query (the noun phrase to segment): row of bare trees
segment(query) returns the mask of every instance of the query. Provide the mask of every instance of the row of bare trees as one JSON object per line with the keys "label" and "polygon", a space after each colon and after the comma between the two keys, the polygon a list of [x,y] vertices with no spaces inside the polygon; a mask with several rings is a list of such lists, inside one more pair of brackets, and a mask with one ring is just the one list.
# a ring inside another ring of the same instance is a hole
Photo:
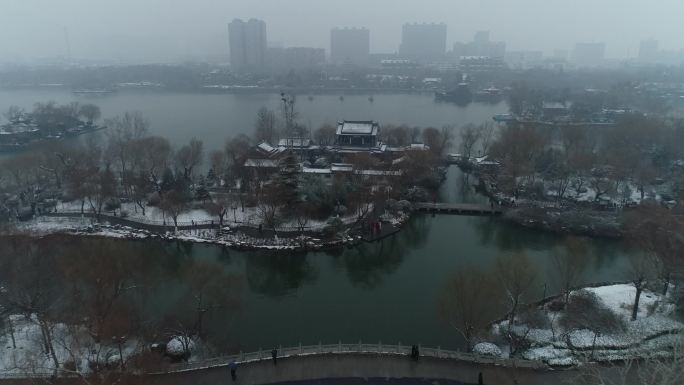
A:
{"label": "row of bare trees", "polygon": [[[591,187],[595,193],[595,200],[607,195],[626,202],[631,195],[630,186],[636,187],[642,198],[658,178],[670,177],[673,162],[684,157],[682,142],[684,127],[681,122],[664,120],[640,115],[630,115],[622,118],[614,127],[591,128],[579,125],[566,125],[556,130],[546,127],[537,127],[532,125],[512,126],[502,129],[489,148],[488,154],[502,164],[498,177],[499,187],[517,197],[523,184],[528,186],[543,180],[556,191],[556,198],[562,200],[571,186],[576,192]],[[465,150],[473,142],[471,134],[463,140]],[[682,176],[674,175],[675,179]]]}
{"label": "row of bare trees", "polygon": [[[139,355],[149,351],[149,345],[177,335],[186,335],[198,340],[206,339],[208,333],[217,332],[206,329],[207,319],[220,309],[232,315],[239,306],[239,291],[241,279],[235,275],[201,262],[188,261],[178,268],[180,292],[174,299],[177,303],[171,314],[156,314],[150,310],[152,296],[165,282],[159,279],[165,275],[155,273],[165,265],[161,262],[171,256],[148,245],[112,240],[98,240],[57,235],[40,238],[22,234],[2,235],[0,246],[0,280],[4,284],[0,298],[2,314],[10,334],[14,330],[13,323],[36,323],[41,333],[42,351],[36,354],[49,356],[53,367],[60,371],[97,372],[108,369],[108,358],[115,349],[116,344],[134,343],[138,345],[134,354]],[[121,356],[120,369],[126,368],[125,360],[134,358]],[[90,368],[78,367],[85,358]],[[27,349],[15,342],[14,348]],[[17,364],[31,365],[36,363],[25,362]],[[225,334],[222,326],[220,333]]]}

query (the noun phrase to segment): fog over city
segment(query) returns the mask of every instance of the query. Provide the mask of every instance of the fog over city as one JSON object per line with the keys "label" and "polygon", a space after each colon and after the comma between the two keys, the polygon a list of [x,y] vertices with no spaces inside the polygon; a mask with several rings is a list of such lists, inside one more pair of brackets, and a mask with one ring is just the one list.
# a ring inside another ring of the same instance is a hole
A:
{"label": "fog over city", "polygon": [[256,18],[266,21],[269,43],[286,47],[303,46],[330,49],[330,29],[334,27],[367,27],[370,31],[370,53],[397,53],[401,37],[401,25],[408,22],[442,22],[448,25],[447,47],[458,41],[469,41],[477,30],[489,30],[494,41],[505,41],[509,50],[539,50],[549,54],[557,50],[571,50],[576,42],[602,42],[606,44],[606,58],[620,59],[637,56],[640,41],[650,38],[658,40],[662,49],[681,50],[681,16],[684,12],[684,3],[678,0],[579,0],[575,1],[537,0],[430,0],[424,1],[368,0],[326,1],[300,0],[283,1],[277,0],[129,0],[107,1],[79,0],[4,0],[0,20],[0,62],[20,62],[67,56],[80,60],[136,62],[175,62],[188,59],[208,59],[225,60],[228,55],[228,22],[235,18]]}

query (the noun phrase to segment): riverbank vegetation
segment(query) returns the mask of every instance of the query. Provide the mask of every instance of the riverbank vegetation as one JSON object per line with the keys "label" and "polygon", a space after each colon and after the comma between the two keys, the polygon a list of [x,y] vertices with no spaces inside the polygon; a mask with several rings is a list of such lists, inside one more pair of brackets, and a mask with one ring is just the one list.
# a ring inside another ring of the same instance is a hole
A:
{"label": "riverbank vegetation", "polygon": [[383,126],[378,135],[383,144],[368,148],[338,149],[334,127],[324,125],[311,134],[318,142],[307,140],[309,128],[301,123],[294,96],[283,94],[282,115],[264,108],[256,115],[254,139],[243,135],[227,139],[224,148],[206,153],[202,140],[194,139],[175,149],[167,139],[149,134],[149,121],[138,112],[130,112],[108,120],[104,137],[92,135],[76,143],[48,142],[30,151],[9,158],[2,163],[0,187],[4,193],[0,201],[0,218],[14,223],[34,216],[85,213],[94,218],[115,220],[126,225],[154,231],[211,230],[203,233],[213,239],[235,229],[248,238],[273,239],[272,246],[282,244],[277,237],[309,237],[313,233],[329,242],[347,238],[349,229],[359,233],[372,232],[371,222],[386,221],[390,226],[406,219],[412,201],[430,199],[443,179],[442,157],[452,140],[452,128],[411,128],[403,126]]}
{"label": "riverbank vegetation", "polygon": [[[11,373],[77,375],[102,375],[112,371],[145,370],[165,363],[164,354],[175,360],[188,359],[192,347],[185,343],[185,349],[177,349],[174,341],[193,341],[197,349],[205,349],[204,354],[216,354],[229,346],[221,346],[220,337],[222,330],[211,318],[218,309],[239,309],[240,277],[201,263],[189,262],[172,266],[162,263],[167,252],[162,248],[151,248],[146,243],[84,238],[56,235],[39,238],[22,234],[4,236],[0,246],[0,280],[3,284],[0,306],[3,331],[3,353],[0,358],[3,374]],[[162,290],[167,283],[157,277],[174,275],[183,281],[182,290],[173,295],[177,307],[192,310],[165,318],[154,312],[149,301],[157,290]],[[223,318],[221,326],[230,321]],[[216,345],[204,341],[213,341]]]}
{"label": "riverbank vegetation", "polygon": [[[615,124],[602,127],[590,127],[580,124],[541,125],[522,123],[510,123],[500,128],[492,141],[480,131],[464,131],[459,162],[466,170],[474,172],[480,179],[480,187],[493,202],[509,206],[505,218],[516,223],[533,228],[574,234],[619,237],[623,235],[627,213],[639,205],[663,205],[679,213],[684,195],[684,122],[680,119],[624,113]],[[473,151],[480,142],[488,150],[477,153]]]}
{"label": "riverbank vegetation", "polygon": [[[552,272],[540,272],[525,254],[500,255],[492,269],[486,270],[472,268],[458,271],[447,283],[443,290],[438,309],[440,315],[466,342],[468,349],[496,351],[498,356],[510,356],[543,361],[551,365],[564,366],[578,365],[586,361],[610,361],[635,359],[642,355],[668,357],[683,343],[681,334],[684,330],[684,293],[681,288],[684,281],[684,262],[678,255],[684,247],[684,223],[667,209],[659,207],[642,208],[631,214],[626,239],[635,246],[636,252],[628,258],[628,265],[621,284],[607,284],[590,288],[576,288],[587,268],[586,245],[581,239],[569,237],[562,249],[554,251]],[[552,281],[562,289],[559,295],[547,297],[546,289]],[[500,314],[505,314],[504,319],[491,323]]]}
{"label": "riverbank vegetation", "polygon": [[3,115],[8,122],[0,126],[0,152],[21,150],[32,144],[39,143],[49,140],[56,140],[64,137],[75,136],[94,131],[100,128],[94,124],[100,117],[101,113],[99,107],[93,104],[82,104],[75,102],[63,105],[58,105],[54,102],[36,102],[32,111],[28,112],[17,106],[10,106]]}

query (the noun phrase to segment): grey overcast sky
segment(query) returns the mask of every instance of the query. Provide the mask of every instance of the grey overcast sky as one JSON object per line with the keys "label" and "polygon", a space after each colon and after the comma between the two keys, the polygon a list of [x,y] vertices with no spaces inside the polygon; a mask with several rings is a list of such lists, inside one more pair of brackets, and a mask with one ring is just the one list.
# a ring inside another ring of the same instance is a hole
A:
{"label": "grey overcast sky", "polygon": [[684,49],[684,0],[370,0],[0,0],[0,62],[64,56],[67,51],[64,31],[68,32],[72,55],[75,59],[120,60],[131,62],[174,61],[189,57],[202,58],[227,54],[227,23],[234,18],[261,18],[267,23],[268,40],[290,46],[307,46],[329,48],[329,29],[336,26],[365,26],[371,30],[371,52],[396,52],[401,36],[401,25],[406,22],[443,22],[448,24],[448,43],[470,40],[476,30],[490,30],[492,39],[506,41],[510,50],[542,50],[549,53],[556,49],[571,49],[575,42],[606,42],[608,58],[620,58],[636,56],[640,39],[654,38],[660,41],[661,49]]}

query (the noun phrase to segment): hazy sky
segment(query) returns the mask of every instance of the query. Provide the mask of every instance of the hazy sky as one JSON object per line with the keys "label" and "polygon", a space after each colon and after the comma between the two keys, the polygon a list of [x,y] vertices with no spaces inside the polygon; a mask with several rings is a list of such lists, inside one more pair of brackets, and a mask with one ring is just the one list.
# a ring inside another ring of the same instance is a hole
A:
{"label": "hazy sky", "polygon": [[654,38],[660,41],[661,49],[684,49],[684,0],[354,0],[0,0],[0,62],[62,56],[68,51],[64,31],[68,31],[72,57],[80,59],[139,61],[175,61],[190,56],[198,58],[227,54],[227,23],[234,18],[259,18],[266,21],[269,41],[282,43],[286,46],[310,46],[329,49],[329,29],[335,26],[365,26],[371,30],[371,52],[396,52],[400,40],[402,23],[407,22],[444,22],[448,24],[448,47],[455,41],[469,41],[476,30],[490,30],[492,39],[506,41],[509,50],[535,49],[550,53],[556,49],[571,49],[575,42],[606,42],[608,57],[619,58],[636,56],[640,39]]}

